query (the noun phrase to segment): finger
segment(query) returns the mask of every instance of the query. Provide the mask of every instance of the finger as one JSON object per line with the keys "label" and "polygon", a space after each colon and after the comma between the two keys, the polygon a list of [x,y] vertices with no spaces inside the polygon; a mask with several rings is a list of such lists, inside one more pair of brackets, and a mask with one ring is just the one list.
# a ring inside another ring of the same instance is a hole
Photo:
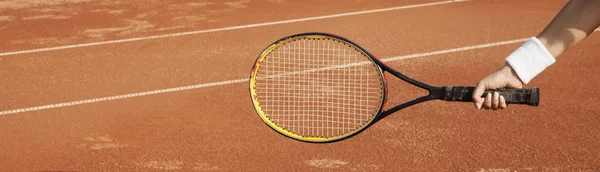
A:
{"label": "finger", "polygon": [[507,106],[504,96],[500,96],[499,107],[501,109],[505,109]]}
{"label": "finger", "polygon": [[487,94],[484,101],[483,105],[484,109],[485,109],[489,110],[491,107],[492,97],[491,93],[487,93]]}
{"label": "finger", "polygon": [[494,92],[492,96],[491,105],[491,109],[496,110],[498,110],[499,102],[499,94],[498,92]]}
{"label": "finger", "polygon": [[472,95],[472,98],[474,102],[474,104],[477,109],[481,109],[483,102],[482,96],[485,90],[485,86],[481,81],[479,82],[478,82]]}

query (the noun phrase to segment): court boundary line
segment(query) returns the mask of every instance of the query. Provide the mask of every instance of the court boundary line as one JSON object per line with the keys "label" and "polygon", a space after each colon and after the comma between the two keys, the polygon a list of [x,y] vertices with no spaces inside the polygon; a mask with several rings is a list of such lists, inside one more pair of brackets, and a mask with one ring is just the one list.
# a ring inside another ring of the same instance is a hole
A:
{"label": "court boundary line", "polygon": [[[250,78],[246,78],[242,79],[239,79],[207,83],[162,89],[126,94],[104,97],[82,100],[67,102],[38,106],[2,111],[0,111],[0,116],[28,112],[64,107],[108,101],[115,100],[138,97],[151,95],[196,89],[224,85],[248,82]],[[523,42],[530,38],[523,38],[519,39],[515,39],[506,41],[495,42],[455,48],[434,51],[421,53],[390,57],[381,59],[382,61],[387,62],[395,61],[414,58],[438,55],[472,50],[506,45]]]}
{"label": "court boundary line", "polygon": [[302,18],[259,23],[226,27],[210,29],[206,29],[193,31],[175,33],[158,35],[123,39],[77,44],[53,47],[7,52],[0,53],[0,57],[14,55],[60,50],[94,46],[138,41],[156,39],[173,37],[206,33],[234,30],[259,27],[276,25],[309,21],[341,17],[357,15],[375,13],[406,9],[446,4],[468,1],[470,0],[447,0],[445,1],[441,1],[428,3],[408,5],[376,9],[342,13],[320,16]]}

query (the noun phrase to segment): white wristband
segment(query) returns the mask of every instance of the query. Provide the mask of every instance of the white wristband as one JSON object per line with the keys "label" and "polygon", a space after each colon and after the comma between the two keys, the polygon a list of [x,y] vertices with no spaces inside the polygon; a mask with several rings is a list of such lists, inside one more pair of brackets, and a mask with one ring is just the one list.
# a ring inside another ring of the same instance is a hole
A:
{"label": "white wristband", "polygon": [[507,57],[505,60],[512,68],[519,77],[523,83],[527,84],[537,75],[543,71],[546,68],[554,63],[555,59],[539,40],[534,36],[527,41],[520,47]]}

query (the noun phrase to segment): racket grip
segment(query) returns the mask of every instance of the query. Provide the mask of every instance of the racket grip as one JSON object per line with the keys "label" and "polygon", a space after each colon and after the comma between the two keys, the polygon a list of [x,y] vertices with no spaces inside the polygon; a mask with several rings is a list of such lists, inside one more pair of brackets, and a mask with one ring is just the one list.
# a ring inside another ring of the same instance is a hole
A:
{"label": "racket grip", "polygon": [[[539,88],[524,88],[520,89],[506,88],[502,88],[501,89],[491,90],[486,90],[482,96],[483,97],[489,93],[497,92],[504,97],[507,104],[523,104],[533,106],[539,106]],[[441,99],[448,101],[454,101],[471,102],[473,101],[472,97],[475,87],[465,86],[447,86],[442,88],[443,94]]]}

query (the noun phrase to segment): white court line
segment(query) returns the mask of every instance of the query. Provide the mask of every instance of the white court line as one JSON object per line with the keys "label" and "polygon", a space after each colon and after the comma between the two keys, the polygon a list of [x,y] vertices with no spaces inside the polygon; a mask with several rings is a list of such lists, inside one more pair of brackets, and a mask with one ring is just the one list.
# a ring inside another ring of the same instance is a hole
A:
{"label": "white court line", "polygon": [[[240,79],[216,82],[194,85],[171,88],[135,93],[106,97],[83,100],[61,103],[40,106],[17,109],[4,111],[0,111],[0,116],[3,115],[13,114],[27,112],[64,107],[108,101],[136,97],[151,95],[195,89],[209,87],[224,85],[228,85],[238,83],[248,82],[250,80],[247,78],[243,79]],[[457,48],[441,50],[437,51],[413,54],[401,56],[392,57],[381,59],[382,61],[387,62],[413,58],[437,55],[471,50],[517,43],[526,41],[529,38],[522,38],[513,40],[490,43]]]}
{"label": "white court line", "polygon": [[0,53],[0,57],[5,56],[22,54],[39,52],[59,50],[102,45],[129,42],[146,40],[163,38],[180,36],[197,34],[215,32],[241,29],[259,27],[283,24],[286,24],[299,22],[317,20],[333,18],[373,13],[383,12],[396,10],[413,8],[422,7],[445,4],[467,1],[468,0],[447,0],[449,1],[444,1],[429,3],[410,5],[387,8],[369,10],[336,14],[330,15],[321,16],[279,21],[270,22],[228,27],[193,31],[176,33],[143,37],[132,38],[88,43],[53,47],[9,52]]}
{"label": "white court line", "polygon": [[[123,99],[128,98],[165,93],[181,91],[216,86],[233,84],[238,83],[247,82],[250,80],[246,78],[247,79],[240,79],[217,82],[186,86],[171,88],[150,91],[127,94],[114,96],[97,98],[91,99],[68,102],[32,107],[4,111],[0,111],[0,116],[5,115],[12,114],[49,109],[79,105],[84,104],[88,104],[106,101]],[[471,50],[486,48],[517,43],[524,42],[530,38],[523,38],[521,39],[517,39],[505,41],[483,44],[443,50],[399,56],[392,57],[381,59],[384,62],[396,61],[406,59],[429,56],[438,55]],[[593,31],[596,32],[600,31],[600,28],[598,28]]]}

